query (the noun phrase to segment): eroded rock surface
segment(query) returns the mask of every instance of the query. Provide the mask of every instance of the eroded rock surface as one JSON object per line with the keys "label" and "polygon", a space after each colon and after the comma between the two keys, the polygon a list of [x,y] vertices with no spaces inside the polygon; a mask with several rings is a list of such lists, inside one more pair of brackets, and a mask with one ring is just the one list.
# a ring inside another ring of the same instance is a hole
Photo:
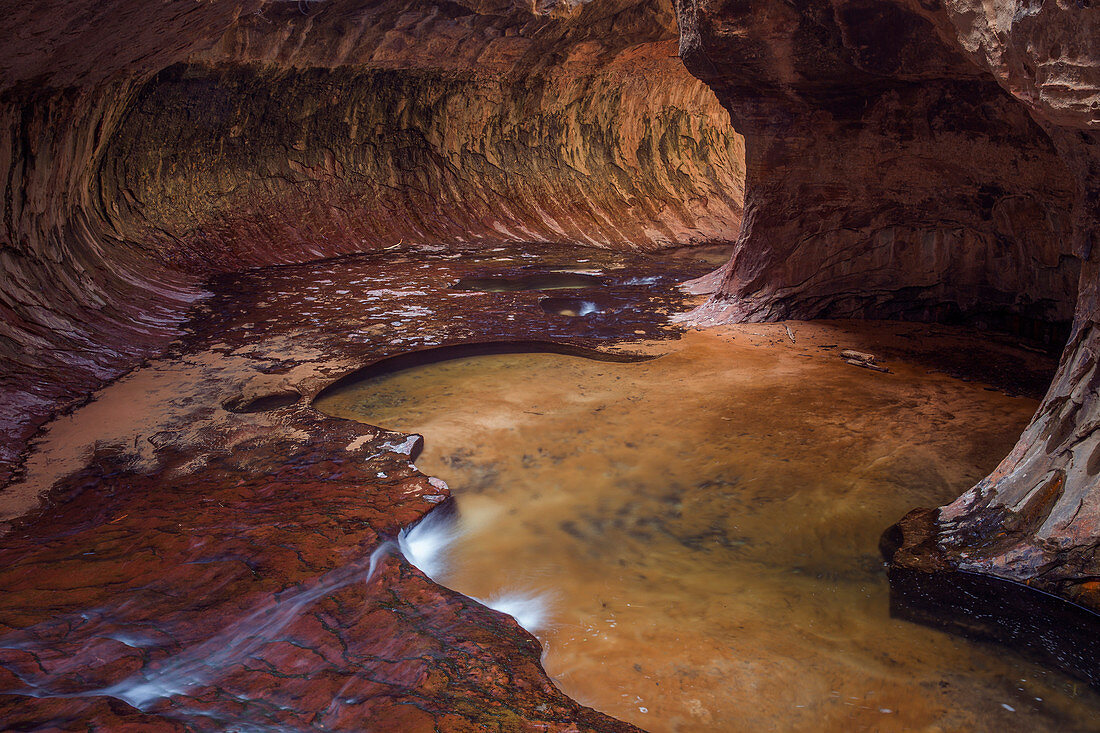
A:
{"label": "eroded rock surface", "polygon": [[1096,248],[1100,241],[1100,11],[1087,3],[1047,4],[1034,9],[1014,2],[992,10],[954,1],[932,17],[947,38],[952,36],[975,63],[986,70],[1040,122],[1075,178],[1072,236],[1066,242],[1083,264],[1073,331],[1062,357],[1061,367],[1034,419],[1015,448],[992,475],[940,512],[934,532],[957,567],[1035,584],[1100,611],[1100,492],[1096,491],[1100,472],[1100,378],[1097,374],[1100,270]]}
{"label": "eroded rock surface", "polygon": [[[886,544],[897,570],[946,575],[957,571],[1021,582],[1100,611],[1100,513],[1096,336],[1100,191],[1100,12],[1087,3],[867,2],[733,5],[685,0],[679,3],[684,57],[690,69],[714,87],[749,141],[746,221],[732,264],[705,283],[719,292],[696,316],[706,320],[760,320],[788,316],[894,314],[920,318],[956,316],[1057,341],[1061,322],[1074,321],[1060,370],[1033,422],[998,469],[957,501],[937,512],[920,511],[908,518]],[[997,623],[950,616],[982,610],[949,592],[937,593],[940,620],[993,633]],[[1091,679],[1100,678],[1095,663],[1066,652],[1075,642],[1063,639],[1041,653]],[[1005,617],[1044,612],[1004,608]],[[998,592],[1027,593],[1013,585]]]}
{"label": "eroded rock surface", "polygon": [[0,82],[0,164],[4,205],[0,349],[5,366],[0,424],[15,437],[0,448],[0,483],[10,479],[25,441],[49,413],[125,370],[169,340],[204,276],[259,265],[297,262],[407,243],[551,241],[642,249],[737,236],[743,187],[742,142],[708,88],[688,74],[677,58],[675,18],[669,5],[653,0],[609,0],[580,4],[292,2],[255,0],[148,7],[121,1],[46,7],[9,3],[2,9],[16,32],[6,45]]}
{"label": "eroded rock surface", "polygon": [[[691,72],[717,93],[718,102],[676,60],[677,20],[662,2],[498,3],[237,2],[145,4],[117,2],[7,3],[2,8],[14,32],[6,39],[0,86],[0,187],[4,204],[0,246],[0,430],[0,484],[17,476],[20,451],[46,417],[151,355],[173,338],[204,277],[255,265],[302,262],[324,256],[441,239],[481,243],[532,239],[649,248],[677,240],[728,239],[738,230],[740,211],[739,139],[726,124],[719,102],[748,137],[746,218],[734,260],[701,286],[719,290],[699,321],[845,316],[957,320],[1004,328],[1055,344],[1072,328],[1062,367],[1034,421],[1001,467],[956,503],[904,524],[894,564],[923,573],[955,569],[1021,581],[1100,610],[1096,365],[1100,172],[1098,12],[1091,4],[889,0],[777,3],[678,0],[682,52]],[[254,402],[331,374],[278,376],[295,365],[272,358],[267,375],[276,391],[232,396],[241,416],[267,415]],[[170,443],[154,434],[133,449],[135,460],[160,460]],[[95,714],[141,717],[95,695]],[[50,716],[65,706],[57,698],[37,703]],[[105,472],[137,470],[107,462]]]}
{"label": "eroded rock surface", "polygon": [[700,320],[768,320],[787,317],[900,317],[922,320],[959,320],[1058,338],[1072,317],[1079,265],[1067,243],[1072,230],[1073,177],[1049,138],[1023,107],[961,53],[941,39],[929,21],[898,3],[713,3],[681,1],[682,55],[689,68],[714,88],[747,139],[747,200],[744,226],[736,254],[726,270],[707,279],[720,292],[699,315]]}
{"label": "eroded rock surface", "polygon": [[26,465],[30,501],[38,488],[55,487],[45,507],[19,520],[0,541],[0,719],[8,727],[148,725],[150,730],[222,730],[240,725],[353,730],[481,730],[626,731],[635,729],[579,705],[559,692],[541,670],[539,643],[509,618],[433,583],[405,560],[394,544],[397,533],[449,499],[446,485],[415,470],[420,438],[320,415],[309,400],[335,379],[390,354],[484,338],[515,341],[552,338],[559,347],[599,347],[610,353],[625,339],[674,337],[666,312],[686,305],[674,282],[706,271],[697,261],[674,262],[657,281],[637,282],[652,266],[646,256],[540,249],[538,270],[593,269],[605,277],[599,292],[611,301],[647,307],[626,310],[612,321],[565,319],[542,311],[539,291],[473,292],[447,288],[460,278],[492,275],[518,277],[534,272],[528,252],[458,253],[407,247],[400,251],[223,277],[214,284],[218,294],[196,314],[193,330],[160,359],[112,384],[83,409],[51,424],[41,448]]}

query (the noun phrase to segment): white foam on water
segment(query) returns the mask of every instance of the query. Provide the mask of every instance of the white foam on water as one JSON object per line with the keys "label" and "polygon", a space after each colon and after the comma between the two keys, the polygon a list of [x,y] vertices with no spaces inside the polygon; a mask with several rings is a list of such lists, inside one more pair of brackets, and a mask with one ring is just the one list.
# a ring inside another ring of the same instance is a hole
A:
{"label": "white foam on water", "polygon": [[430,513],[416,524],[401,531],[398,538],[398,543],[400,550],[407,560],[435,582],[442,584],[447,568],[447,550],[458,538],[460,534],[458,524],[451,515],[439,511]]}
{"label": "white foam on water", "polygon": [[545,627],[549,621],[551,606],[551,597],[549,593],[534,593],[511,591],[499,594],[487,599],[476,599],[490,608],[510,616],[523,628],[533,634]]}
{"label": "white foam on water", "polygon": [[[453,514],[441,512],[432,512],[414,526],[402,530],[398,539],[400,550],[407,560],[435,582],[446,586],[450,548],[461,535],[462,531]],[[550,617],[552,594],[513,590],[506,590],[498,593],[487,599],[469,596],[487,607],[510,616],[523,628],[533,634],[547,625]]]}

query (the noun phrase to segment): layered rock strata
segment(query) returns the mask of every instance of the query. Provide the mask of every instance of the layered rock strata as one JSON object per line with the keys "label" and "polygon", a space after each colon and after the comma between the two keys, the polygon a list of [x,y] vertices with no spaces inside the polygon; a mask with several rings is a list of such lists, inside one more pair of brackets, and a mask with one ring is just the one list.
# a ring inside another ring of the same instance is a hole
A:
{"label": "layered rock strata", "polygon": [[[1098,273],[1096,244],[1100,243],[1100,12],[1086,3],[906,3],[902,2],[722,4],[684,0],[679,4],[684,62],[715,89],[748,140],[748,190],[744,228],[731,264],[707,283],[719,292],[698,315],[703,320],[741,320],[838,315],[942,317],[946,313],[1052,340],[1072,315],[1072,328],[1058,373],[1032,423],[997,470],[950,506],[907,516],[886,541],[901,608],[910,604],[921,618],[1000,638],[1036,640],[1036,652],[1094,681],[1100,678],[1094,657],[1080,646],[1079,630],[1100,608],[1100,518],[1097,355]],[[1003,597],[1026,595],[1033,587],[1083,607],[1045,625],[1033,621],[1050,602],[1006,604]]]}
{"label": "layered rock strata", "polygon": [[[1093,626],[1100,608],[1100,434],[1100,379],[1097,375],[1100,271],[1097,248],[1100,243],[1100,11],[1084,3],[1033,7],[1010,3],[996,11],[948,2],[941,11],[930,15],[944,37],[954,39],[976,65],[987,70],[1042,125],[1075,179],[1072,235],[1066,243],[1083,264],[1073,329],[1053,382],[1034,419],[1010,454],[990,476],[935,515],[916,513],[900,526],[907,528],[897,561],[902,568],[933,572],[941,562],[958,571],[1021,582],[1071,600],[1089,610]],[[1100,670],[1094,648],[1081,644],[1069,665],[1100,685]],[[1039,645],[1061,663],[1066,656],[1060,649]],[[1066,623],[1071,634],[1084,622]]]}
{"label": "layered rock strata", "polygon": [[14,437],[0,448],[0,484],[10,479],[25,441],[47,415],[137,362],[169,338],[204,276],[264,264],[299,262],[406,242],[577,241],[609,247],[642,248],[735,237],[740,219],[742,142],[708,88],[687,74],[676,57],[676,24],[668,5],[627,0],[528,7],[467,3],[253,2],[145,6],[121,2],[42,7],[11,3],[3,9],[18,32],[6,45],[0,84],[4,220],[3,228],[0,353],[5,362],[0,426]]}
{"label": "layered rock strata", "polygon": [[[1100,469],[1100,378],[1097,374],[1100,271],[1100,52],[1100,11],[1086,4],[1046,5],[1037,9],[1009,2],[997,12],[949,2],[941,12],[930,15],[946,38],[954,38],[975,64],[987,70],[1044,128],[1075,180],[1071,237],[1065,243],[1083,264],[1073,330],[1048,395],[1014,450],[988,478],[940,513],[938,531],[961,567],[1032,582],[1100,610],[1100,492],[1096,491]],[[981,537],[980,547],[971,547],[973,535]]]}
{"label": "layered rock strata", "polygon": [[686,1],[680,3],[683,59],[693,72],[712,86],[747,139],[747,197],[744,227],[732,263],[707,283],[720,291],[700,314],[700,320],[765,320],[789,317],[896,317],[923,320],[964,320],[1055,339],[1072,318],[1080,262],[1066,244],[1073,227],[1074,180],[1050,139],[1020,104],[940,37],[931,22],[897,3],[724,4]]}

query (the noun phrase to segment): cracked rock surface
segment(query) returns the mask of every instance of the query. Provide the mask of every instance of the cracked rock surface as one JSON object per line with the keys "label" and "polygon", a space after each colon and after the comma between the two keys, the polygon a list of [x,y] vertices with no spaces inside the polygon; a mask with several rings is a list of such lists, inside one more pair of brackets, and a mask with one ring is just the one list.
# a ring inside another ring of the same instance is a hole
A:
{"label": "cracked rock surface", "polygon": [[[38,728],[51,725],[216,730],[239,725],[356,730],[636,730],[569,700],[544,674],[539,643],[510,618],[435,584],[405,560],[394,543],[400,531],[449,499],[447,485],[420,473],[413,464],[422,439],[320,414],[309,401],[334,379],[394,353],[477,340],[482,333],[512,343],[551,338],[559,349],[599,348],[612,357],[625,339],[675,337],[665,313],[687,302],[674,283],[706,270],[696,260],[674,260],[655,281],[647,257],[575,249],[454,253],[408,246],[399,251],[228,276],[214,284],[216,295],[196,310],[189,333],[161,358],[97,393],[88,406],[52,424],[28,466],[22,499],[33,504],[37,490],[51,488],[41,508],[5,506],[9,517],[22,514],[1,539],[0,717],[8,727]],[[477,292],[447,288],[458,279],[489,275],[521,278],[534,270],[579,269],[599,271],[604,301],[622,308],[615,319],[571,319],[543,312],[538,291]],[[297,397],[263,403],[265,396]]]}

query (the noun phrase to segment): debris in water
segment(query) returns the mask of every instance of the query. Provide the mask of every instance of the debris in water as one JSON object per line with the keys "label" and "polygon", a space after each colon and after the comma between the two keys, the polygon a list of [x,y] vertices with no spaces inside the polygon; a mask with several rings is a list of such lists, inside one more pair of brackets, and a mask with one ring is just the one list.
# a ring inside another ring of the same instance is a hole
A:
{"label": "debris in water", "polygon": [[877,356],[872,354],[860,352],[852,350],[844,350],[839,354],[846,363],[884,373],[890,373],[889,369],[883,366],[877,364]]}
{"label": "debris in water", "polygon": [[873,354],[855,351],[853,350],[843,350],[840,354],[841,357],[846,360],[853,360],[863,362],[872,363],[872,364],[877,362],[877,356]]}

